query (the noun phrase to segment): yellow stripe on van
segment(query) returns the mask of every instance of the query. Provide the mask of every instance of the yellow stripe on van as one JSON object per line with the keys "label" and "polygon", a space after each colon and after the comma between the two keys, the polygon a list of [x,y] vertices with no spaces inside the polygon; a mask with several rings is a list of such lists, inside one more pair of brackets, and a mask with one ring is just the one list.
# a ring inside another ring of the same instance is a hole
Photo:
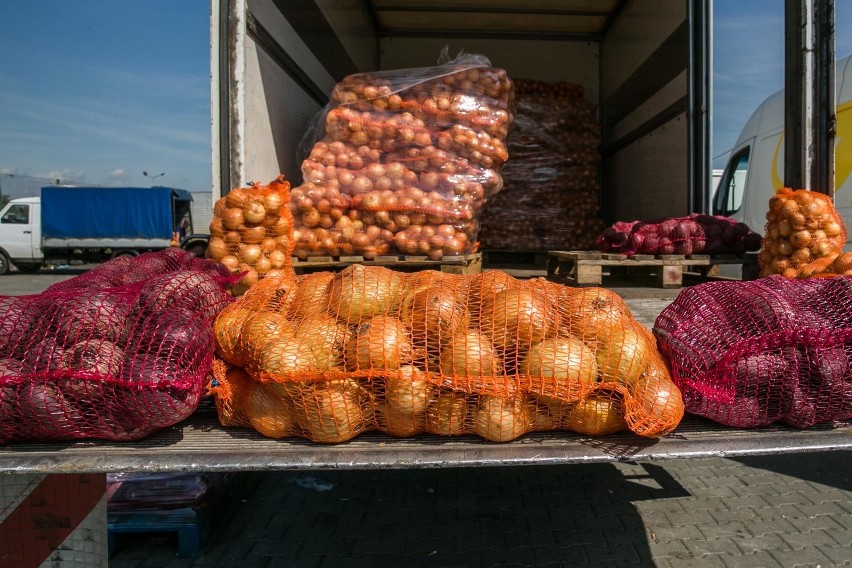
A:
{"label": "yellow stripe on van", "polygon": [[782,132],[780,136],[774,152],[771,168],[771,175],[772,183],[776,193],[781,190],[784,186],[783,182],[778,172],[778,160],[784,137],[784,132]]}

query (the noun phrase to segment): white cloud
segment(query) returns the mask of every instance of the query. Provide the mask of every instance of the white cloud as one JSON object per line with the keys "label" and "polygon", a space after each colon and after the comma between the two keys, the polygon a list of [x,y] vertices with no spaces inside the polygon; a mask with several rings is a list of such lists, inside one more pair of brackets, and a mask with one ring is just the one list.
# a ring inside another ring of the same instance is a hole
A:
{"label": "white cloud", "polygon": [[126,171],[122,168],[117,168],[109,172],[109,178],[114,181],[122,181],[126,180],[127,176]]}
{"label": "white cloud", "polygon": [[59,170],[54,170],[44,173],[37,173],[34,177],[42,178],[53,181],[58,180],[62,182],[83,182],[86,178],[86,172],[80,170],[66,169]]}

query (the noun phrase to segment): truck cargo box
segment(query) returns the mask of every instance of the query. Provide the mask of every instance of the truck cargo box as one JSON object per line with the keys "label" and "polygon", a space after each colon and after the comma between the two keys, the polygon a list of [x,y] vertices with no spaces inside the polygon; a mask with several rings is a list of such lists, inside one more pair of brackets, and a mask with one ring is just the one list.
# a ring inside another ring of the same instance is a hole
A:
{"label": "truck cargo box", "polygon": [[495,67],[505,68],[511,77],[582,84],[586,97],[598,104],[602,133],[602,208],[605,218],[646,218],[705,210],[710,182],[709,157],[709,2],[698,0],[537,0],[533,2],[445,0],[424,3],[410,0],[212,0],[212,119],[214,198],[254,180],[268,181],[283,172],[296,184],[301,180],[299,142],[338,81],[355,72],[433,66],[445,45],[452,56],[461,51],[486,55]]}

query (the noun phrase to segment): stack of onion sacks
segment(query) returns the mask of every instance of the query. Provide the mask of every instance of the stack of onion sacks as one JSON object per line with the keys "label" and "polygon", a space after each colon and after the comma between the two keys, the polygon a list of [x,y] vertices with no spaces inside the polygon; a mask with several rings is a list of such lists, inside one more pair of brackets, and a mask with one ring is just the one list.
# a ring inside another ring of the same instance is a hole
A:
{"label": "stack of onion sacks", "polygon": [[232,189],[227,195],[216,202],[210,227],[210,237],[206,256],[221,263],[233,274],[243,274],[242,278],[231,290],[236,295],[241,295],[260,278],[285,274],[292,275],[293,219],[288,206],[290,198],[290,183],[281,175],[267,185],[256,182],[251,186]]}
{"label": "stack of onion sacks", "polygon": [[[272,437],[296,436],[327,443],[344,441],[370,429],[398,436],[476,434],[490,441],[508,441],[534,430],[569,430],[589,435],[603,435],[627,429],[643,436],[661,436],[678,425],[684,406],[649,331],[635,321],[621,297],[600,288],[576,290],[539,279],[521,281],[497,270],[467,277],[430,271],[406,274],[375,266],[351,265],[339,273],[315,273],[295,278],[265,278],[219,316],[214,326],[219,355],[226,364],[218,367],[217,405],[223,425],[250,426]],[[246,379],[253,385],[249,394],[237,392]],[[248,422],[259,413],[264,416],[262,428]],[[236,367],[245,373],[233,380]],[[268,415],[275,408],[277,419]]]}
{"label": "stack of onion sacks", "polygon": [[802,189],[794,190],[783,188],[770,199],[766,230],[758,260],[762,277],[778,274],[788,278],[807,277],[826,272],[831,266],[838,273],[845,273],[849,267],[843,258],[835,265],[846,241],[846,230],[841,217],[834,207],[831,198],[826,195]]}

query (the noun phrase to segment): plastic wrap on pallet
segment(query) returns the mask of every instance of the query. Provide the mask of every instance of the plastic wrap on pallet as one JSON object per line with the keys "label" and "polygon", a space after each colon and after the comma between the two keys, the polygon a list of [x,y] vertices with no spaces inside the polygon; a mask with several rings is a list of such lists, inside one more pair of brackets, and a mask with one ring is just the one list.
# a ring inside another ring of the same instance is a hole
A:
{"label": "plastic wrap on pallet", "polygon": [[480,243],[484,250],[542,250],[565,249],[584,250],[594,248],[594,239],[605,227],[599,217],[600,191],[598,179],[600,134],[595,105],[584,98],[582,86],[569,83],[548,83],[518,78],[515,82],[516,102],[516,115],[508,136],[509,159],[502,169],[504,188],[484,209],[481,219]]}
{"label": "plastic wrap on pallet", "polygon": [[466,54],[434,67],[357,74],[346,77],[335,86],[330,104],[323,110],[321,123],[306,136],[312,146],[302,165],[303,185],[292,189],[290,204],[294,219],[295,255],[300,258],[321,255],[360,255],[369,259],[385,254],[424,255],[435,258],[476,252],[479,213],[484,204],[502,189],[501,168],[509,156],[504,142],[513,118],[514,96],[512,83],[504,70],[493,68],[485,56]]}
{"label": "plastic wrap on pallet", "polygon": [[118,511],[163,510],[198,507],[202,504],[216,499],[223,494],[235,474],[229,472],[206,472],[202,473],[107,473],[107,490],[108,508],[110,512]]}
{"label": "plastic wrap on pallet", "polygon": [[758,427],[780,422],[797,427],[807,427],[821,422],[852,419],[852,277],[825,279],[789,280],[778,275],[747,282],[715,282],[696,285],[684,290],[657,318],[654,328],[661,350],[670,360],[673,378],[682,390],[687,411],[733,427]]}
{"label": "plastic wrap on pallet", "polygon": [[672,431],[682,417],[683,404],[649,330],[634,319],[628,307],[618,295],[601,288],[573,289],[539,279],[523,282],[495,269],[471,276],[424,271],[406,274],[375,266],[352,265],[338,273],[314,273],[293,281],[265,279],[221,313],[214,324],[218,353],[226,363],[214,365],[216,403],[222,425],[250,427],[271,438],[298,436],[325,443],[342,442],[370,429],[400,437],[426,432],[442,435],[475,434],[492,441],[508,441],[535,430],[570,430],[588,435],[602,435],[628,429],[639,435],[653,437]]}
{"label": "plastic wrap on pallet", "polygon": [[188,252],[172,250],[145,254],[131,259],[117,258],[90,272],[53,286],[39,295],[0,297],[0,442],[27,440],[41,441],[92,438],[127,441],[138,439],[185,419],[195,410],[211,367],[214,347],[211,324],[218,312],[234,300],[224,289],[234,281],[224,268],[210,260],[197,259]]}
{"label": "plastic wrap on pallet", "polygon": [[753,231],[745,224],[726,217],[701,214],[693,214],[682,217],[670,217],[647,221],[617,222],[603,231],[596,240],[596,245],[599,251],[631,255],[636,254],[674,254],[687,255],[703,253],[708,254],[741,254],[759,250],[761,245],[761,236]]}

